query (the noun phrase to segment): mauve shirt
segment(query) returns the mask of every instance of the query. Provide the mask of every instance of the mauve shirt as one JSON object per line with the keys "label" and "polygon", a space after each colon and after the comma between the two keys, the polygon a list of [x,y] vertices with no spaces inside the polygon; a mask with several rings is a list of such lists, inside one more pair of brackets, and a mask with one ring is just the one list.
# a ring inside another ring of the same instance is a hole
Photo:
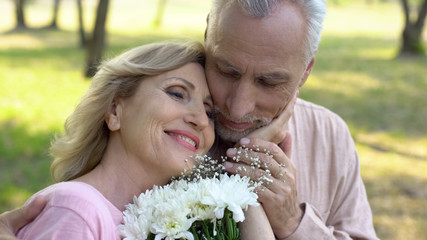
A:
{"label": "mauve shirt", "polygon": [[48,199],[48,203],[40,215],[32,222],[21,228],[16,236],[20,239],[30,239],[34,240],[41,239],[73,240],[84,239],[115,240],[120,239],[117,227],[122,221],[123,216],[121,211],[118,209],[93,187],[85,183],[79,182],[62,182],[50,186],[33,195],[45,195]]}
{"label": "mauve shirt", "polygon": [[377,239],[373,226],[371,211],[363,182],[360,176],[360,168],[358,154],[353,140],[346,124],[340,117],[325,108],[300,99],[298,99],[295,108],[293,117],[289,120],[289,130],[292,136],[292,161],[296,166],[297,171],[296,175],[298,199],[304,211],[303,217],[297,230],[287,239]]}

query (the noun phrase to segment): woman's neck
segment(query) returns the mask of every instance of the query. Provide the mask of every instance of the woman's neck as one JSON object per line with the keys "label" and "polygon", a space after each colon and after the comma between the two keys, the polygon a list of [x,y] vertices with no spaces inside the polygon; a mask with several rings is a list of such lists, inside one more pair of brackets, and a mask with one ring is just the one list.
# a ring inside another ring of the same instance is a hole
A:
{"label": "woman's neck", "polygon": [[134,166],[131,161],[122,157],[115,156],[114,158],[110,157],[106,154],[99,164],[94,169],[84,176],[82,176],[74,180],[84,182],[96,188],[108,200],[121,211],[125,210],[125,205],[132,202],[134,196],[138,196],[155,185],[163,185],[168,182],[155,178],[158,176],[152,176],[154,172],[150,169],[144,169],[142,165]]}

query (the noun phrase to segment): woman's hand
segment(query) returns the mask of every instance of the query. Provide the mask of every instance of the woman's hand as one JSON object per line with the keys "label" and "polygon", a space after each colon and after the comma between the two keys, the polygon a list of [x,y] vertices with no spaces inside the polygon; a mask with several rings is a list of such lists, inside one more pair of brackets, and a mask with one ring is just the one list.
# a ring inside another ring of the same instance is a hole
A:
{"label": "woman's hand", "polygon": [[38,196],[29,204],[21,207],[14,210],[8,211],[0,214],[0,240],[16,240],[15,235],[20,228],[29,223],[37,217],[46,205],[47,201],[43,196]]}

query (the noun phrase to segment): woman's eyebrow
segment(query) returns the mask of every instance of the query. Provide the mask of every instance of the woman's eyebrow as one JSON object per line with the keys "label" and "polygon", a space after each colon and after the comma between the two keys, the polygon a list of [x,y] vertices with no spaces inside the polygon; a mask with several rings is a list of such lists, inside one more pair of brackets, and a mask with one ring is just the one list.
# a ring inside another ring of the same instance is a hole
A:
{"label": "woman's eyebrow", "polygon": [[193,90],[195,90],[195,86],[190,82],[187,80],[183,78],[177,77],[170,77],[166,79],[174,79],[178,80],[182,82],[188,87]]}

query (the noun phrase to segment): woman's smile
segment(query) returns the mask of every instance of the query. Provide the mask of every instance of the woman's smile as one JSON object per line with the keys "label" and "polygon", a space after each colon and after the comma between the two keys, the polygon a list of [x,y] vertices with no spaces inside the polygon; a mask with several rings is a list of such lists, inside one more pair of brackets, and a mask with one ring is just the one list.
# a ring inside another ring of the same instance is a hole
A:
{"label": "woman's smile", "polygon": [[177,142],[188,149],[194,152],[198,149],[199,143],[200,141],[198,137],[187,131],[183,130],[173,130],[169,131],[164,131],[170,136]]}

